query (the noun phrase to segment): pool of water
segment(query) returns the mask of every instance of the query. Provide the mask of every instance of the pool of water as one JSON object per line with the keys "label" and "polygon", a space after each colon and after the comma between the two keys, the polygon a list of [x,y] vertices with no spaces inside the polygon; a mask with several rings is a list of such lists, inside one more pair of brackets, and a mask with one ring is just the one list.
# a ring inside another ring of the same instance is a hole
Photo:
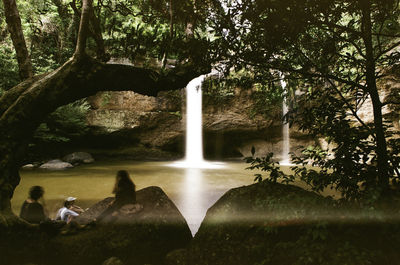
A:
{"label": "pool of water", "polygon": [[77,205],[86,208],[107,197],[112,196],[111,192],[114,184],[116,171],[122,169],[128,170],[138,190],[150,186],[160,186],[176,205],[186,219],[193,234],[197,231],[206,213],[207,209],[211,206],[229,189],[253,183],[253,172],[244,169],[248,166],[242,162],[225,162],[221,166],[210,168],[184,168],[174,166],[169,162],[113,161],[111,162],[96,162],[92,164],[82,165],[71,169],[59,171],[39,170],[20,170],[21,182],[15,192],[12,202],[14,212],[19,213],[21,205],[26,198],[30,187],[34,185],[44,186],[45,192],[43,201],[50,217],[54,217],[57,210],[62,204],[65,197],[72,196],[77,197]]}
{"label": "pool of water", "polygon": [[[244,169],[249,165],[241,161],[233,162],[213,163],[210,167],[190,168],[181,167],[173,162],[152,162],[122,161],[96,162],[91,164],[78,166],[74,168],[60,171],[53,171],[36,169],[32,170],[20,170],[21,182],[15,192],[12,202],[14,212],[19,213],[21,205],[26,198],[30,187],[34,185],[44,186],[45,192],[43,202],[50,217],[54,218],[58,208],[62,207],[63,200],[69,196],[77,197],[77,205],[86,208],[107,197],[114,196],[111,192],[114,184],[116,171],[123,169],[129,172],[138,190],[150,186],[160,186],[178,208],[186,220],[193,234],[196,233],[208,209],[229,189],[246,185],[252,184],[256,172]],[[282,166],[283,171],[289,171],[288,166]],[[295,184],[305,187],[302,183]]]}

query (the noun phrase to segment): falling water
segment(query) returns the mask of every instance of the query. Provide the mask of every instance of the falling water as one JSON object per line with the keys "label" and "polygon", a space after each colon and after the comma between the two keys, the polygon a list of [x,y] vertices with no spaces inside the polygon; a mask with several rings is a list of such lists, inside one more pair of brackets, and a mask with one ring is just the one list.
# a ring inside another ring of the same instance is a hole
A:
{"label": "falling water", "polygon": [[222,162],[209,162],[204,160],[203,153],[203,141],[202,118],[202,84],[207,75],[202,75],[189,82],[186,88],[186,123],[185,158],[183,161],[178,161],[171,164],[172,167],[193,168],[220,168],[224,167]]}
{"label": "falling water", "polygon": [[196,165],[204,163],[203,155],[202,114],[202,84],[206,75],[203,75],[196,78],[189,82],[186,88],[186,139],[185,158],[185,162],[189,165]]}
{"label": "falling water", "polygon": [[[290,150],[290,146],[289,139],[290,141],[289,128],[289,123],[285,120],[284,119],[282,126],[282,138],[283,136],[282,145],[282,157],[280,163],[281,165],[290,164],[290,159],[289,154]],[[283,91],[283,96],[282,113],[284,118],[287,113],[288,113],[287,94],[287,87],[286,89],[287,84],[282,78],[281,80],[281,84]]]}

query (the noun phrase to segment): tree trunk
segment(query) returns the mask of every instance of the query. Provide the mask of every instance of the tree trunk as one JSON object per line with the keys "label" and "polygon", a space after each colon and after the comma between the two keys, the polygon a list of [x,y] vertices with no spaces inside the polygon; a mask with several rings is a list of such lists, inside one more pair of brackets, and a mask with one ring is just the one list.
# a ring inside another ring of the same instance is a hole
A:
{"label": "tree trunk", "polygon": [[82,56],[85,54],[86,42],[88,36],[89,30],[89,25],[92,12],[92,6],[93,0],[85,0],[87,1],[82,1],[82,11],[79,29],[79,32],[74,56]]}
{"label": "tree trunk", "polygon": [[7,25],[11,36],[12,41],[16,51],[19,68],[19,73],[21,80],[29,78],[33,76],[32,66],[30,56],[27,49],[25,40],[22,29],[20,16],[17,8],[15,0],[3,0],[4,6],[4,11],[6,18]]}
{"label": "tree trunk", "polygon": [[69,3],[70,7],[73,9],[73,13],[72,22],[69,27],[68,30],[69,41],[72,43],[76,43],[79,29],[80,19],[80,14],[76,6],[75,1],[73,1]]}
{"label": "tree trunk", "polygon": [[105,62],[109,60],[109,56],[106,53],[105,47],[100,26],[100,22],[98,18],[97,18],[93,9],[92,7],[91,11],[90,22],[91,28],[90,32],[96,43],[96,58],[101,61]]}
{"label": "tree trunk", "polygon": [[373,46],[372,37],[371,7],[371,1],[361,1],[362,17],[362,29],[364,42],[366,50],[366,78],[367,90],[371,96],[374,118],[374,122],[376,141],[376,149],[378,173],[378,183],[383,190],[387,190],[389,186],[389,159],[387,149],[387,145],[385,136],[385,132],[383,124],[382,107],[382,102],[381,102],[376,84],[375,70],[376,70]]}

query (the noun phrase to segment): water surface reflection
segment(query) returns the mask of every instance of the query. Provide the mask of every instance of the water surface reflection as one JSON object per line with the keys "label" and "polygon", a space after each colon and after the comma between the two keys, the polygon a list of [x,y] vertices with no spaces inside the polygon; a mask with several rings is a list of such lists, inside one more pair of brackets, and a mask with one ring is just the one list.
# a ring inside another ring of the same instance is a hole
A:
{"label": "water surface reflection", "polygon": [[149,186],[160,186],[176,205],[187,221],[192,233],[196,233],[209,207],[215,203],[226,191],[232,188],[253,183],[253,172],[245,170],[247,165],[242,162],[225,162],[224,167],[208,168],[193,168],[171,167],[169,162],[112,161],[114,162],[95,162],[94,164],[86,165],[63,171],[21,170],[21,183],[17,188],[12,202],[14,211],[18,214],[23,201],[26,197],[29,189],[33,185],[42,185],[45,189],[45,202],[50,215],[53,216],[65,197],[72,196],[79,198],[77,202],[83,207],[89,207],[96,202],[106,197],[112,196],[111,191],[114,183],[116,170],[127,169],[139,190]]}

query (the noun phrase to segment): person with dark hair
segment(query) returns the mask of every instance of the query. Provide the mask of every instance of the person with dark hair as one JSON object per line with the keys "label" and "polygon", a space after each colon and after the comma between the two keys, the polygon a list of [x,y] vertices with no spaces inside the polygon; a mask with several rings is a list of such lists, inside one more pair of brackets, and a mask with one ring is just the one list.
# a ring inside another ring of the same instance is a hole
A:
{"label": "person with dark hair", "polygon": [[38,200],[43,197],[44,193],[44,191],[43,187],[39,186],[34,186],[30,188],[29,195],[29,199],[25,200],[21,208],[20,215],[20,217],[30,223],[37,224],[46,220],[48,220],[48,218],[45,213],[44,207],[43,206]]}
{"label": "person with dark hair", "polygon": [[126,205],[132,205],[136,204],[136,187],[130,177],[128,172],[125,170],[119,170],[117,173],[114,188],[112,192],[115,196],[114,200],[108,207],[97,219],[98,222],[108,216],[115,216],[122,207]]}

